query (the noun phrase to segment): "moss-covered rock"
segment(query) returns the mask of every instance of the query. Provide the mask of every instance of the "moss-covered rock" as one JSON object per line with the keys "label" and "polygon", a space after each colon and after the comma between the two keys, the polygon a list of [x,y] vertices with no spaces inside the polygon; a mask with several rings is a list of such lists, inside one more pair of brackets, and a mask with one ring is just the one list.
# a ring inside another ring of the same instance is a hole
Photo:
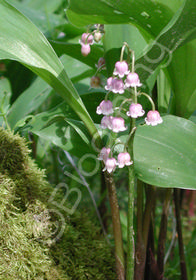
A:
{"label": "moss-covered rock", "polygon": [[[87,214],[76,211],[73,215],[69,216],[49,202],[49,198],[54,189],[45,180],[43,171],[39,170],[35,164],[29,156],[29,151],[23,138],[8,131],[0,129],[0,279],[14,280],[18,279],[23,280],[84,280],[88,279],[105,280],[103,279],[112,280],[116,279],[114,268],[114,258],[109,247],[100,234],[100,229],[90,221]],[[63,230],[59,236],[58,240],[54,241],[57,234],[57,222],[63,222]]]}

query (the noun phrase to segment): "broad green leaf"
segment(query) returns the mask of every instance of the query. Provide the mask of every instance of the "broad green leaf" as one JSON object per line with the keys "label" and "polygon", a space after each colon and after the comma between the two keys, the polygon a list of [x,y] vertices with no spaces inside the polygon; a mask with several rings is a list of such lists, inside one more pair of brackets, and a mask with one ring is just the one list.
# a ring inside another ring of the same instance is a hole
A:
{"label": "broad green leaf", "polygon": [[158,2],[166,6],[170,9],[175,13],[183,3],[185,1],[183,0],[171,0],[173,1],[169,0],[159,0]]}
{"label": "broad green leaf", "polygon": [[[155,34],[157,35],[156,39],[152,38],[150,43],[147,49],[143,48],[143,56],[136,60],[136,64],[135,66],[136,70],[140,76],[141,81],[144,83],[151,74],[156,70],[159,65],[163,68],[168,66],[172,59],[172,55],[174,51],[178,48],[191,40],[196,37],[196,0],[186,0],[170,21],[161,31],[162,32]],[[112,28],[112,31],[108,30],[110,38],[109,47],[106,46],[107,54],[106,52],[106,57],[114,57],[113,65],[117,57],[116,53],[120,53],[120,48],[116,44],[116,38],[120,37],[123,35],[118,33],[118,28],[116,31],[114,36],[113,36],[114,31]],[[157,24],[155,25],[159,25],[159,17],[157,17]],[[111,72],[111,67],[109,67],[109,71]],[[114,38],[112,41],[112,35]]]}
{"label": "broad green leaf", "polygon": [[141,77],[141,80],[144,81],[150,76],[157,67],[161,64],[163,68],[168,66],[172,59],[172,55],[175,50],[181,46],[195,38],[196,38],[196,0],[186,0],[182,6],[178,11],[173,17],[172,19],[168,24],[161,32],[157,37],[155,41],[154,39],[149,47],[149,50],[145,53],[143,57],[139,58],[136,62],[136,69],[138,73]]}
{"label": "broad green leaf", "polygon": [[195,64],[196,58],[196,40],[195,40],[183,46],[174,52],[172,57],[172,61],[168,68],[169,73],[170,77],[171,83],[175,97],[175,114],[182,117],[189,118],[196,109],[196,68]]}
{"label": "broad green leaf", "polygon": [[[104,1],[94,0],[95,1],[87,0],[80,1],[74,0],[70,0],[69,3],[70,3],[69,8],[66,13],[70,21],[74,24],[80,26],[97,23],[104,24],[113,24],[128,23],[132,23],[142,28],[152,35],[156,36],[170,20],[173,14],[170,8],[161,3],[157,1],[147,0],[139,0],[135,1],[129,0],[124,0],[120,1],[116,0],[102,0]],[[176,4],[176,8],[180,7]]]}
{"label": "broad green leaf", "polygon": [[[120,52],[124,42],[126,42],[129,46],[135,53],[135,58],[137,59],[143,55],[143,51],[148,45],[146,41],[137,28],[134,26],[126,24],[115,24],[111,25],[105,25],[105,31],[107,35],[104,39],[104,48],[106,53],[106,57],[107,69],[109,73],[111,76],[114,68],[115,62],[119,60],[120,56]],[[125,54],[127,54],[127,50],[125,48]],[[126,58],[126,55],[124,55],[124,58]]]}
{"label": "broad green leaf", "polygon": [[77,82],[87,77],[92,77],[95,72],[95,70],[88,66],[84,63],[75,59],[72,57],[67,55],[63,55],[61,58],[61,61],[65,69],[67,69],[67,73],[68,77],[72,80],[73,83]]}
{"label": "broad green leaf", "polygon": [[58,94],[67,102],[78,115],[88,128],[89,131],[92,136],[96,134],[97,130],[93,122],[73,85],[68,77],[62,64],[47,40],[39,30],[23,15],[8,3],[2,0],[0,0],[0,27],[1,25],[0,34],[0,59],[10,59],[18,61],[23,64],[46,81],[49,85],[53,87]]}
{"label": "broad green leaf", "polygon": [[196,109],[189,119],[190,120],[196,124]]}
{"label": "broad green leaf", "polygon": [[41,129],[34,126],[31,131],[43,139],[47,141],[49,140],[50,142],[64,150],[68,151],[73,155],[80,157],[86,153],[91,152],[92,154],[92,152],[89,148],[89,144],[84,143],[83,139],[81,138],[72,126],[68,124],[65,120],[61,119],[58,120],[60,121],[56,121],[49,126]]}
{"label": "broad green leaf", "polygon": [[28,114],[29,114],[35,110],[46,100],[49,95],[51,91],[51,87],[44,81],[40,78],[38,77],[31,85],[28,89],[23,92],[12,105],[9,111],[8,116],[8,122],[12,130],[14,128],[16,123],[21,119],[22,119]]}
{"label": "broad green leaf", "polygon": [[62,0],[54,0],[56,1],[50,0],[41,0],[43,1],[37,0],[23,0],[22,3],[22,4],[27,6],[36,10],[40,10],[49,12],[50,13],[55,12],[63,2]]}
{"label": "broad green leaf", "polygon": [[[29,7],[23,3],[15,1],[16,0],[8,0],[10,1],[6,1],[15,7],[33,22],[43,33],[50,32],[56,27],[65,23],[65,21],[62,16],[50,13],[50,9],[48,9],[46,5],[45,8],[46,9],[37,9]],[[42,3],[42,7],[44,7],[42,1],[38,1],[41,3]]]}
{"label": "broad green leaf", "polygon": [[162,69],[160,69],[160,71],[157,77],[157,86],[158,104],[158,108],[160,113],[168,113],[168,109],[170,101],[171,93],[171,84],[166,75]]}
{"label": "broad green leaf", "polygon": [[[9,111],[8,116],[8,122],[11,128],[14,128],[20,119],[24,119],[27,115],[36,110],[48,97],[52,90],[50,86],[44,81],[38,77],[31,85],[28,89],[23,92],[12,105]],[[68,69],[67,73],[70,79],[76,81],[80,80],[80,77],[84,78],[88,74],[92,76],[92,71],[89,67],[77,60],[65,55],[61,56],[61,61],[65,68]],[[86,91],[88,92],[89,87]]]}
{"label": "broad green leaf", "polygon": [[134,50],[136,59],[143,55],[143,51],[147,46],[148,45],[144,37],[142,36],[137,27],[127,24],[114,24],[112,25],[105,25],[104,29],[107,35],[104,39],[104,48],[106,52],[110,49],[115,48],[120,49],[122,46],[125,41],[128,45],[129,45],[130,49]]}
{"label": "broad green leaf", "polygon": [[62,37],[58,38],[60,42],[66,42],[74,38],[82,35],[82,33],[86,32],[86,28],[82,27],[80,28],[73,25],[67,21],[65,21],[63,25],[61,27],[61,32],[63,32],[64,37]]}
{"label": "broad green leaf", "polygon": [[134,166],[137,177],[141,180],[145,182],[159,187],[170,188],[196,189],[196,125],[191,121],[178,117],[169,115],[164,117],[163,118],[163,123],[154,127],[145,125],[138,127],[134,140],[134,154],[135,164]]}
{"label": "broad green leaf", "polygon": [[103,57],[104,53],[102,49],[100,47],[95,45],[91,46],[91,50],[90,54],[86,57],[82,56],[81,51],[81,45],[79,44],[66,43],[54,41],[50,41],[51,44],[58,56],[60,56],[64,54],[68,55],[80,61],[93,68],[95,68],[98,61],[100,57]]}
{"label": "broad green leaf", "polygon": [[43,139],[52,142],[52,143],[76,156],[80,157],[86,153],[95,153],[91,147],[91,143],[89,134],[84,124],[80,121],[74,120],[68,117],[72,116],[67,108],[65,103],[64,103],[50,111],[42,113],[35,116],[28,124],[28,130],[39,136]]}

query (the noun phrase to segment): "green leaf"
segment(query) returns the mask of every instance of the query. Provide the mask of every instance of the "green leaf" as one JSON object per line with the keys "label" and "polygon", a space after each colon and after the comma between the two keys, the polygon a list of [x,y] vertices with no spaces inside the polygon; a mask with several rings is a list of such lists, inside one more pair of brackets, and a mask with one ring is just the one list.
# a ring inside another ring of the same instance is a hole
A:
{"label": "green leaf", "polygon": [[[62,16],[61,16],[54,14],[51,13],[50,8],[45,6],[45,9],[37,9],[30,7],[29,7],[23,3],[17,2],[14,0],[9,0],[8,2],[15,7],[27,17],[44,33],[48,32],[49,31],[51,32],[54,28],[65,23],[65,21]],[[44,7],[43,3],[40,1],[42,7]]]}
{"label": "green leaf", "polygon": [[95,70],[88,66],[84,63],[75,59],[72,57],[64,54],[61,58],[61,61],[65,69],[67,69],[67,73],[68,77],[73,81],[71,82],[77,82],[87,77],[92,77]]}
{"label": "green leaf", "polygon": [[84,124],[80,121],[75,120],[68,118],[71,117],[69,110],[67,111],[66,105],[67,104],[63,103],[59,106],[58,106],[52,110],[36,115],[27,125],[29,131],[30,131],[37,135],[43,139],[51,142],[64,150],[68,151],[72,154],[78,157],[82,156],[86,153],[96,153],[92,148],[89,134]]}
{"label": "green leaf", "polygon": [[196,189],[196,178],[195,174],[196,166],[196,125],[190,121],[182,118],[168,115],[168,116],[163,117],[163,123],[154,127],[145,125],[138,127],[134,140],[134,156],[135,162],[134,166],[137,178],[145,182],[159,187],[170,188]]}
{"label": "green leaf", "polygon": [[[137,59],[135,64],[135,68],[140,77],[143,84],[153,72],[154,72],[160,64],[162,68],[167,67],[171,61],[173,53],[176,49],[190,41],[196,38],[196,0],[186,0],[170,21],[161,31],[156,33],[156,40],[153,36],[150,32],[148,33],[152,35],[151,41],[147,48],[143,48],[143,56]],[[106,51],[107,49],[106,57],[113,58],[113,63],[114,65],[115,59],[119,58],[120,47],[116,43],[116,38],[120,38],[122,37],[123,33],[117,28],[114,35],[114,29],[106,28],[107,32],[110,37],[110,42],[106,41],[109,46],[106,45]],[[157,21],[156,26],[159,25],[159,16],[157,16],[156,21]],[[144,28],[143,22],[139,27]],[[109,70],[111,73],[111,67],[109,64]],[[120,39],[121,43],[122,39]]]}
{"label": "green leaf", "polygon": [[163,68],[168,66],[172,59],[172,55],[175,50],[181,46],[192,40],[196,37],[196,0],[186,0],[182,6],[178,11],[173,17],[172,19],[168,24],[161,32],[155,40],[153,40],[151,46],[149,46],[149,50],[145,53],[143,57],[139,58],[136,62],[136,69],[141,78],[143,82],[150,76],[157,67],[161,64]]}
{"label": "green leaf", "polygon": [[[135,1],[129,0],[105,0],[101,1],[97,0],[85,0],[81,1],[75,0],[70,0],[69,3],[70,3],[69,8],[66,13],[70,21],[74,24],[80,26],[97,23],[104,24],[109,24],[132,23],[141,27],[151,34],[155,36],[159,33],[172,17],[173,13],[168,7],[161,3],[156,1],[148,0],[139,0]],[[176,4],[176,8],[180,7]]]}
{"label": "green leaf", "polygon": [[16,123],[27,115],[35,110],[46,100],[49,95],[51,91],[51,87],[44,81],[40,78],[38,77],[31,85],[30,87],[21,94],[13,104],[10,109],[8,115],[8,122],[12,130],[14,128]]}
{"label": "green leaf", "polygon": [[183,46],[174,52],[171,63],[168,68],[169,73],[173,90],[175,97],[175,114],[182,117],[189,118],[196,109],[196,69],[195,65],[196,55],[196,40],[195,40]]}
{"label": "green leaf", "polygon": [[46,81],[49,85],[53,87],[58,94],[67,102],[78,115],[88,128],[89,131],[92,136],[96,134],[97,130],[81,99],[67,75],[63,66],[56,54],[42,33],[23,15],[8,3],[2,0],[0,0],[0,59],[12,59],[18,61],[23,64]]}
{"label": "green leaf", "polygon": [[[3,78],[0,79],[0,114],[4,114],[7,115],[8,110],[10,106],[10,100],[12,93],[11,87],[10,83],[8,79],[3,77]],[[4,121],[3,116],[0,116],[0,125],[2,125]]]}
{"label": "green leaf", "polygon": [[81,45],[79,44],[66,43],[54,41],[50,41],[51,44],[58,56],[60,56],[64,54],[68,55],[88,65],[93,68],[95,68],[99,58],[102,57],[103,57],[104,53],[102,49],[98,46],[95,45],[91,46],[91,50],[90,54],[86,57],[82,56],[81,51]]}
{"label": "green leaf", "polygon": [[157,77],[157,86],[158,104],[158,108],[160,113],[168,113],[168,109],[170,101],[171,93],[171,84],[166,75],[162,69],[160,69],[160,71]]}
{"label": "green leaf", "polygon": [[196,111],[194,111],[194,112],[189,119],[190,120],[196,124]]}
{"label": "green leaf", "polygon": [[[20,119],[24,119],[26,115],[36,110],[48,97],[52,90],[50,86],[44,81],[40,77],[36,77],[38,78],[32,83],[30,87],[25,90],[17,99],[12,105],[9,111],[8,116],[8,122],[11,128],[14,128]],[[81,75],[82,78],[90,75],[93,76],[91,68],[80,62],[68,56],[64,55],[61,57],[61,61],[66,70],[68,69],[67,73],[70,79],[76,81],[80,80]],[[87,88],[87,93],[90,88]]]}
{"label": "green leaf", "polygon": [[[112,74],[114,67],[115,62],[119,60],[120,56],[120,52],[124,42],[125,42],[129,45],[130,49],[134,50],[135,54],[135,58],[137,59],[143,55],[143,51],[148,45],[146,41],[137,28],[134,26],[126,24],[114,24],[112,25],[105,25],[104,29],[107,35],[104,39],[104,48],[106,53],[106,57],[107,69],[109,73],[109,75],[113,75]],[[126,52],[127,54],[127,49]]]}
{"label": "green leaf", "polygon": [[23,0],[22,3],[24,5],[37,10],[47,11],[47,12],[51,13],[56,11],[62,3],[64,1],[60,0],[41,0],[43,1],[37,0]]}

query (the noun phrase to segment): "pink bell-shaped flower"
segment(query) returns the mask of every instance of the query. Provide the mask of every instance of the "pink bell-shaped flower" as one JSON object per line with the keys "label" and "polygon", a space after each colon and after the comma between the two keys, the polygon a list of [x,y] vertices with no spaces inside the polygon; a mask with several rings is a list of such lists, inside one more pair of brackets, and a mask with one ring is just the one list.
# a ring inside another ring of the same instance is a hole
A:
{"label": "pink bell-shaped flower", "polygon": [[119,79],[115,78],[112,80],[112,87],[111,91],[114,93],[116,93],[123,94],[124,92],[124,84],[122,80],[123,79]]}
{"label": "pink bell-shaped flower", "polygon": [[158,111],[156,110],[152,111],[154,110],[152,110],[147,113],[147,117],[145,119],[146,124],[149,125],[155,126],[162,123],[163,121]]}
{"label": "pink bell-shaped flower", "polygon": [[134,163],[133,162],[132,160],[131,162],[131,158],[129,154],[130,153],[124,152],[126,153],[119,153],[118,156],[118,163],[117,163],[119,168],[123,168],[125,165],[128,166]]}
{"label": "pink bell-shaped flower", "polygon": [[109,148],[103,147],[100,152],[98,159],[99,160],[103,160],[105,162],[109,156],[111,149]]}
{"label": "pink bell-shaped flower", "polygon": [[112,87],[113,77],[109,77],[107,80],[107,86],[106,84],[105,89],[111,91],[112,89]]}
{"label": "pink bell-shaped flower", "polygon": [[93,44],[93,42],[94,38],[92,34],[88,33],[83,33],[80,41],[81,45],[82,43],[85,44],[91,44],[89,45]]}
{"label": "pink bell-shaped flower", "polygon": [[81,43],[81,52],[83,56],[86,56],[90,53],[91,49],[89,44],[87,44]]}
{"label": "pink bell-shaped flower", "polygon": [[109,115],[113,113],[113,105],[111,101],[109,100],[105,101],[107,100],[103,100],[97,108],[96,113],[100,115],[101,114],[105,115]]}
{"label": "pink bell-shaped flower", "polygon": [[132,103],[129,108],[129,111],[127,112],[127,116],[129,116],[133,118],[137,118],[143,116],[145,112],[143,109],[141,104],[137,103],[138,104]]}
{"label": "pink bell-shaped flower", "polygon": [[124,131],[128,128],[125,127],[125,123],[123,118],[121,117],[113,117],[111,121],[111,130],[116,133]]}
{"label": "pink bell-shaped flower", "polygon": [[139,87],[143,85],[141,84],[140,81],[139,77],[137,73],[129,73],[127,76],[126,80],[125,81],[125,86],[126,88],[131,87]]}
{"label": "pink bell-shaped flower", "polygon": [[101,121],[101,128],[104,129],[109,128],[107,129],[112,129],[112,123],[113,117],[111,116],[104,116]]}
{"label": "pink bell-shaped flower", "polygon": [[105,166],[103,170],[104,171],[106,171],[107,169],[108,173],[114,172],[113,171],[115,170],[117,163],[115,158],[107,158],[107,160],[105,162]]}
{"label": "pink bell-shaped flower", "polygon": [[113,73],[114,75],[118,75],[121,79],[122,78],[130,72],[128,68],[128,65],[126,61],[117,61],[115,64],[115,69]]}

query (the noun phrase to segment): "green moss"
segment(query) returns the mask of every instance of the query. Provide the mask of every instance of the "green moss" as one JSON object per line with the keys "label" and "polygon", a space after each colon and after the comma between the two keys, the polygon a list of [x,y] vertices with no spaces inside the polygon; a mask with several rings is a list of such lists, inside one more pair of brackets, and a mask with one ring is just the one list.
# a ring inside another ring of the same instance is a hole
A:
{"label": "green moss", "polygon": [[100,233],[100,229],[90,221],[87,213],[79,213],[77,210],[74,215],[70,216],[63,212],[61,214],[64,220],[63,225],[64,229],[60,237],[57,242],[53,242],[56,235],[55,231],[57,226],[57,221],[60,222],[59,217],[60,209],[48,202],[50,196],[53,190],[44,178],[44,172],[39,170],[35,164],[29,156],[29,151],[24,140],[18,135],[14,135],[10,132],[0,129],[0,279],[5,280],[13,280],[17,279],[24,280],[88,280],[92,279],[101,280],[105,279],[110,280],[116,279],[114,269],[114,258],[110,250]]}

